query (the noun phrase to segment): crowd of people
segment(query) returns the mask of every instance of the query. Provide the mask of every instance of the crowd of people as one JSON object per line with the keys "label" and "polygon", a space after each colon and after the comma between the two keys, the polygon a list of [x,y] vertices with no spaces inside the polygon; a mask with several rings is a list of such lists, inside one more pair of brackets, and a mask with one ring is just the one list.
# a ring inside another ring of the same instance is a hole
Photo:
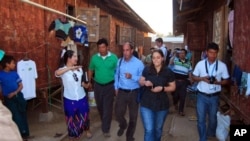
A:
{"label": "crowd of people", "polygon": [[[98,52],[91,57],[88,69],[88,74],[86,77],[82,67],[77,64],[78,59],[76,53],[71,50],[67,50],[63,57],[64,66],[59,68],[55,72],[55,76],[62,78],[63,92],[63,104],[69,140],[78,140],[84,132],[88,139],[93,136],[90,130],[89,107],[87,95],[84,89],[92,90],[94,91],[97,108],[101,121],[101,129],[105,138],[110,138],[110,134],[113,111],[113,104],[115,104],[114,113],[116,119],[119,125],[118,136],[122,136],[126,129],[126,141],[135,141],[134,134],[136,129],[138,114],[139,112],[144,128],[144,141],[161,141],[163,126],[169,112],[169,98],[168,94],[172,94],[173,101],[175,108],[180,116],[185,116],[184,108],[186,95],[187,86],[195,82],[198,83],[197,87],[198,91],[197,96],[197,127],[200,141],[206,141],[207,137],[211,137],[215,136],[216,120],[216,113],[218,109],[219,99],[219,94],[223,85],[227,85],[229,76],[226,65],[221,61],[216,58],[219,51],[218,45],[214,43],[209,43],[206,50],[208,56],[196,64],[193,70],[191,60],[187,55],[187,50],[181,49],[173,51],[172,55],[169,55],[161,37],[156,39],[156,47],[150,49],[151,53],[147,56],[144,63],[134,55],[135,46],[129,42],[124,43],[122,49],[122,57],[119,58],[109,50],[107,39],[102,38],[97,41]],[[15,59],[11,56],[5,55],[1,61],[2,68],[0,75],[1,92],[4,98],[5,105],[9,109],[13,116],[13,120],[16,124],[19,130],[20,135],[15,138],[25,138],[29,137],[29,131],[26,114],[26,104],[21,92],[22,86],[22,81],[15,70]],[[125,119],[125,114],[128,109],[129,119]],[[206,115],[208,115],[208,126],[206,126]],[[88,78],[87,81],[83,78]],[[0,105],[0,108],[4,105]]]}

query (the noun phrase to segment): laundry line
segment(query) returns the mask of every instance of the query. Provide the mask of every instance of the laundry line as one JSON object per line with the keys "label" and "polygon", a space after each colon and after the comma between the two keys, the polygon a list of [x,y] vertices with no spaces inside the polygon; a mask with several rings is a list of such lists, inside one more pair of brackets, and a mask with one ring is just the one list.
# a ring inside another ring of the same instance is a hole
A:
{"label": "laundry line", "polygon": [[35,47],[34,49],[27,51],[5,51],[6,53],[17,54],[27,54],[32,52],[38,49],[39,48],[43,47],[45,45],[49,45],[49,43],[47,42],[45,42],[41,44],[40,45]]}

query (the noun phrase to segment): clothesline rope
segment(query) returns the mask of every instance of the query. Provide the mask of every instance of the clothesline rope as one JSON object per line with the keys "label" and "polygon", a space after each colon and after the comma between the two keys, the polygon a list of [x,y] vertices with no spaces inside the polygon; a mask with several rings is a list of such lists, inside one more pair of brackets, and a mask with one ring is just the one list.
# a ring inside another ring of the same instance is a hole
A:
{"label": "clothesline rope", "polygon": [[6,53],[17,54],[27,54],[32,52],[39,48],[43,47],[44,45],[48,45],[50,44],[46,42],[44,43],[43,43],[38,46],[37,46],[33,49],[25,52],[17,51],[5,51]]}

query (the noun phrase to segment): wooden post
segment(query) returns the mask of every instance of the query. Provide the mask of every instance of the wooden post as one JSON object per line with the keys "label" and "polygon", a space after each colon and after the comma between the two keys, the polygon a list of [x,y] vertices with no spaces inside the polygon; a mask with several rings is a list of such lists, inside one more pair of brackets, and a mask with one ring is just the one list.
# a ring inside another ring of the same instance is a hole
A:
{"label": "wooden post", "polygon": [[36,107],[41,104],[42,108],[41,106],[42,110],[42,113],[48,113],[48,96],[47,89],[41,89],[37,90],[37,98],[39,102],[40,103],[35,103],[36,105],[32,108],[35,109],[35,107]]}

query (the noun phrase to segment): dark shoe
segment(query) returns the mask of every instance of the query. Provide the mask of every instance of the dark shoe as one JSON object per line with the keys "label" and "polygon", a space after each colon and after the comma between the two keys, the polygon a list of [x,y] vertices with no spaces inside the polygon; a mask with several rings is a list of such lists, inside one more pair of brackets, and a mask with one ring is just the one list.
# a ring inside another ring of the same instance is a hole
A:
{"label": "dark shoe", "polygon": [[186,115],[182,112],[179,112],[180,117],[181,116],[185,116]]}
{"label": "dark shoe", "polygon": [[178,104],[175,104],[174,106],[176,111],[178,111]]}
{"label": "dark shoe", "polygon": [[110,133],[108,131],[107,133],[103,133],[104,137],[111,137]]}
{"label": "dark shoe", "polygon": [[125,141],[135,141],[135,138],[131,137],[133,138],[127,138],[127,140]]}
{"label": "dark shoe", "polygon": [[215,141],[216,139],[216,137],[214,136],[208,136],[207,139],[209,141]]}
{"label": "dark shoe", "polygon": [[117,133],[118,136],[122,136],[124,132],[125,129],[120,128]]}

